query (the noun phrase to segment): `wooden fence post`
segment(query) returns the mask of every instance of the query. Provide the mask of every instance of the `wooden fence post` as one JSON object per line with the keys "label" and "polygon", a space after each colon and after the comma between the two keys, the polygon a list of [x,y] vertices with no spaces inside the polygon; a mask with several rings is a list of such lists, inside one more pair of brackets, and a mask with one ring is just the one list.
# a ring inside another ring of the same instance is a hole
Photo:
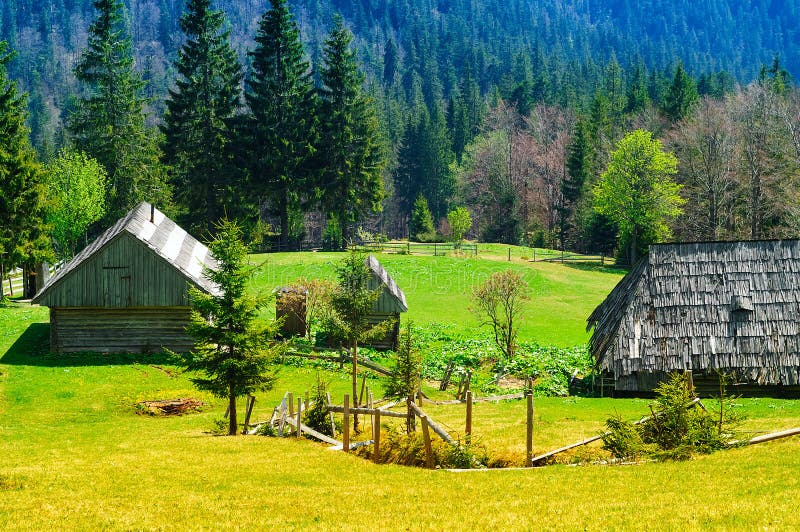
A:
{"label": "wooden fence post", "polygon": [[[334,413],[331,411],[329,411],[329,415],[331,427],[331,434],[334,439],[336,436],[336,430]],[[326,392],[327,404],[329,408],[332,404],[331,399],[330,392]]]}
{"label": "wooden fence post", "polygon": [[533,434],[534,412],[533,396],[531,392],[528,392],[527,397],[527,409],[526,454],[526,467],[532,467],[533,447]]}
{"label": "wooden fence post", "polygon": [[304,408],[306,411],[309,407],[310,400],[309,395],[309,391],[305,391],[305,397]]}
{"label": "wooden fence post", "polygon": [[345,452],[349,452],[350,442],[350,424],[349,426],[350,418],[350,411],[349,413],[350,405],[350,400],[349,395],[345,394],[344,397],[344,412],[343,416],[344,420],[343,425],[343,436],[342,434],[343,450]]}
{"label": "wooden fence post", "polygon": [[288,396],[288,400],[289,416],[292,417],[294,416],[293,394],[294,393],[290,392],[289,391]]}
{"label": "wooden fence post", "polygon": [[430,469],[434,469],[434,464],[432,448],[427,416],[422,415],[424,416],[420,416],[421,421],[424,444],[426,456],[426,466]]}
{"label": "wooden fence post", "polygon": [[296,435],[299,439],[302,435],[301,427],[302,419],[301,421],[302,405],[302,400],[299,396],[297,399],[297,405],[296,424],[297,422],[296,431]]}
{"label": "wooden fence post", "polygon": [[468,390],[466,393],[466,421],[465,436],[465,440],[467,444],[471,443],[472,427],[472,418],[473,396],[472,391]]}
{"label": "wooden fence post", "polygon": [[247,405],[244,423],[244,432],[246,433],[249,427],[249,423],[254,405],[255,401],[255,397],[251,395],[248,395]]}
{"label": "wooden fence post", "polygon": [[375,463],[380,463],[380,425],[381,413],[379,409],[377,409],[374,416],[373,421],[373,435],[374,447],[373,456]]}

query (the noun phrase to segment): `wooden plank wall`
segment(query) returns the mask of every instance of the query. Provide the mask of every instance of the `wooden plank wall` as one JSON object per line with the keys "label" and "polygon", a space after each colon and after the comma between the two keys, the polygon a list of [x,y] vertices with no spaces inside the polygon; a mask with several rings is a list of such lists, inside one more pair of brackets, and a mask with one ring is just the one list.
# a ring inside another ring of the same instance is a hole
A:
{"label": "wooden plank wall", "polygon": [[139,353],[160,352],[165,348],[178,352],[187,352],[193,348],[193,341],[185,331],[190,312],[188,307],[170,308],[156,308],[116,309],[90,308],[50,308],[51,332],[51,350],[56,353],[87,351],[112,353],[131,352]]}
{"label": "wooden plank wall", "polygon": [[80,265],[38,302],[42,305],[52,307],[99,307],[114,308],[137,307],[171,307],[188,306],[186,278],[173,266],[150,249],[143,242],[124,231],[92,257]]}

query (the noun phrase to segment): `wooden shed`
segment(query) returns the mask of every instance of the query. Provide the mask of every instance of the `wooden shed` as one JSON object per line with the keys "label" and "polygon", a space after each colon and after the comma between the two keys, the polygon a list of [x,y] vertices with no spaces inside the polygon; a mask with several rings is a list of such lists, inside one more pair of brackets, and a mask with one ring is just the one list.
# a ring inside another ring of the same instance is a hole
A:
{"label": "wooden shed", "polygon": [[177,352],[189,351],[193,346],[192,340],[185,331],[189,318],[188,288],[190,284],[209,293],[218,294],[218,287],[203,276],[203,267],[215,268],[216,264],[207,248],[153,206],[143,201],[60,269],[34,297],[33,302],[50,308],[51,350],[58,353],[81,351],[114,352],[157,352],[167,348]]}
{"label": "wooden shed", "polygon": [[370,323],[379,323],[391,319],[395,319],[395,325],[385,338],[372,341],[371,345],[377,349],[396,349],[399,336],[399,317],[401,312],[407,312],[408,308],[404,293],[397,284],[374,256],[370,254],[364,261],[372,273],[369,289],[374,290],[382,287],[382,292],[379,297],[370,316]]}
{"label": "wooden shed", "polygon": [[649,392],[671,371],[691,371],[700,392],[712,393],[716,391],[720,370],[734,377],[734,393],[793,395],[800,393],[800,240],[753,241],[667,244],[650,246],[649,254],[632,269],[588,318],[588,329],[594,328],[590,349],[600,368],[614,376],[615,390],[623,392]]}

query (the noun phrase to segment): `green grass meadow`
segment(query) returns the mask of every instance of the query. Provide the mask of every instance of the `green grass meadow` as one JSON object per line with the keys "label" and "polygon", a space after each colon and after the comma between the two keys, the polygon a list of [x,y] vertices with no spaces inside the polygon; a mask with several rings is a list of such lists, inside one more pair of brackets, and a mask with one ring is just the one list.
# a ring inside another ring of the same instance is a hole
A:
{"label": "green grass meadow", "polygon": [[[188,379],[159,356],[49,355],[47,309],[16,304],[0,310],[0,529],[5,530],[194,530],[198,529],[441,530],[469,529],[548,530],[786,530],[800,528],[800,437],[718,453],[685,462],[647,463],[629,466],[557,465],[532,469],[451,473],[372,463],[307,440],[256,437],[215,437],[208,431],[225,410],[224,401],[196,392]],[[617,273],[517,261],[511,266],[522,270],[536,292],[529,306],[533,323],[526,323],[525,338],[567,344],[585,341],[582,320],[621,275]],[[474,324],[464,297],[472,283],[491,272],[508,266],[501,260],[392,256],[379,257],[406,292],[414,321]],[[545,451],[597,433],[606,417],[617,412],[632,420],[649,412],[646,399],[537,398],[534,451]],[[475,404],[474,435],[482,444],[507,454],[524,453],[525,411],[522,401]],[[304,276],[330,275],[336,254],[260,255],[266,266],[256,283],[268,288]],[[740,399],[736,404],[749,418],[744,428],[755,433],[800,425],[800,400]],[[283,367],[275,390],[258,396],[253,418],[266,419],[286,390],[301,393],[311,388],[319,372],[311,367]],[[207,402],[202,412],[176,417],[154,417],[136,414],[136,401],[194,396]],[[424,408],[434,418],[458,434],[463,428],[464,405],[428,406]],[[347,374],[322,371],[337,403],[349,387]],[[430,294],[448,272],[456,272],[449,290]],[[381,386],[376,379],[369,383],[378,394]]]}

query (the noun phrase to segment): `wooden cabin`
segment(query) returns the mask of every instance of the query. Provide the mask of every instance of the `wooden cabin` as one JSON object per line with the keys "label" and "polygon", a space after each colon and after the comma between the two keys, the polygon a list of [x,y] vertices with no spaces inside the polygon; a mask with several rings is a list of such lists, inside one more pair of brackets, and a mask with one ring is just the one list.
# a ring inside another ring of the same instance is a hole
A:
{"label": "wooden cabin", "polygon": [[107,352],[159,352],[166,348],[180,353],[193,349],[193,340],[184,332],[190,316],[188,287],[192,285],[208,293],[217,294],[219,288],[203,276],[203,267],[215,268],[216,264],[207,248],[153,206],[143,201],[60,269],[34,297],[33,302],[50,308],[50,326],[51,350],[58,353],[84,351]]}
{"label": "wooden cabin", "polygon": [[665,244],[651,246],[648,255],[629,272],[589,317],[587,330],[595,329],[590,341],[590,349],[600,369],[613,376],[615,391],[625,393],[649,392],[672,371],[691,371],[699,393],[712,394],[718,391],[718,371],[733,376],[732,393],[795,396],[800,393],[800,240],[754,241]]}
{"label": "wooden cabin", "polygon": [[371,254],[364,260],[372,275],[369,286],[370,290],[383,289],[369,317],[371,323],[379,323],[390,319],[394,319],[394,326],[384,338],[372,341],[369,345],[377,349],[396,349],[398,345],[400,313],[407,312],[408,308],[404,293],[375,257]]}

